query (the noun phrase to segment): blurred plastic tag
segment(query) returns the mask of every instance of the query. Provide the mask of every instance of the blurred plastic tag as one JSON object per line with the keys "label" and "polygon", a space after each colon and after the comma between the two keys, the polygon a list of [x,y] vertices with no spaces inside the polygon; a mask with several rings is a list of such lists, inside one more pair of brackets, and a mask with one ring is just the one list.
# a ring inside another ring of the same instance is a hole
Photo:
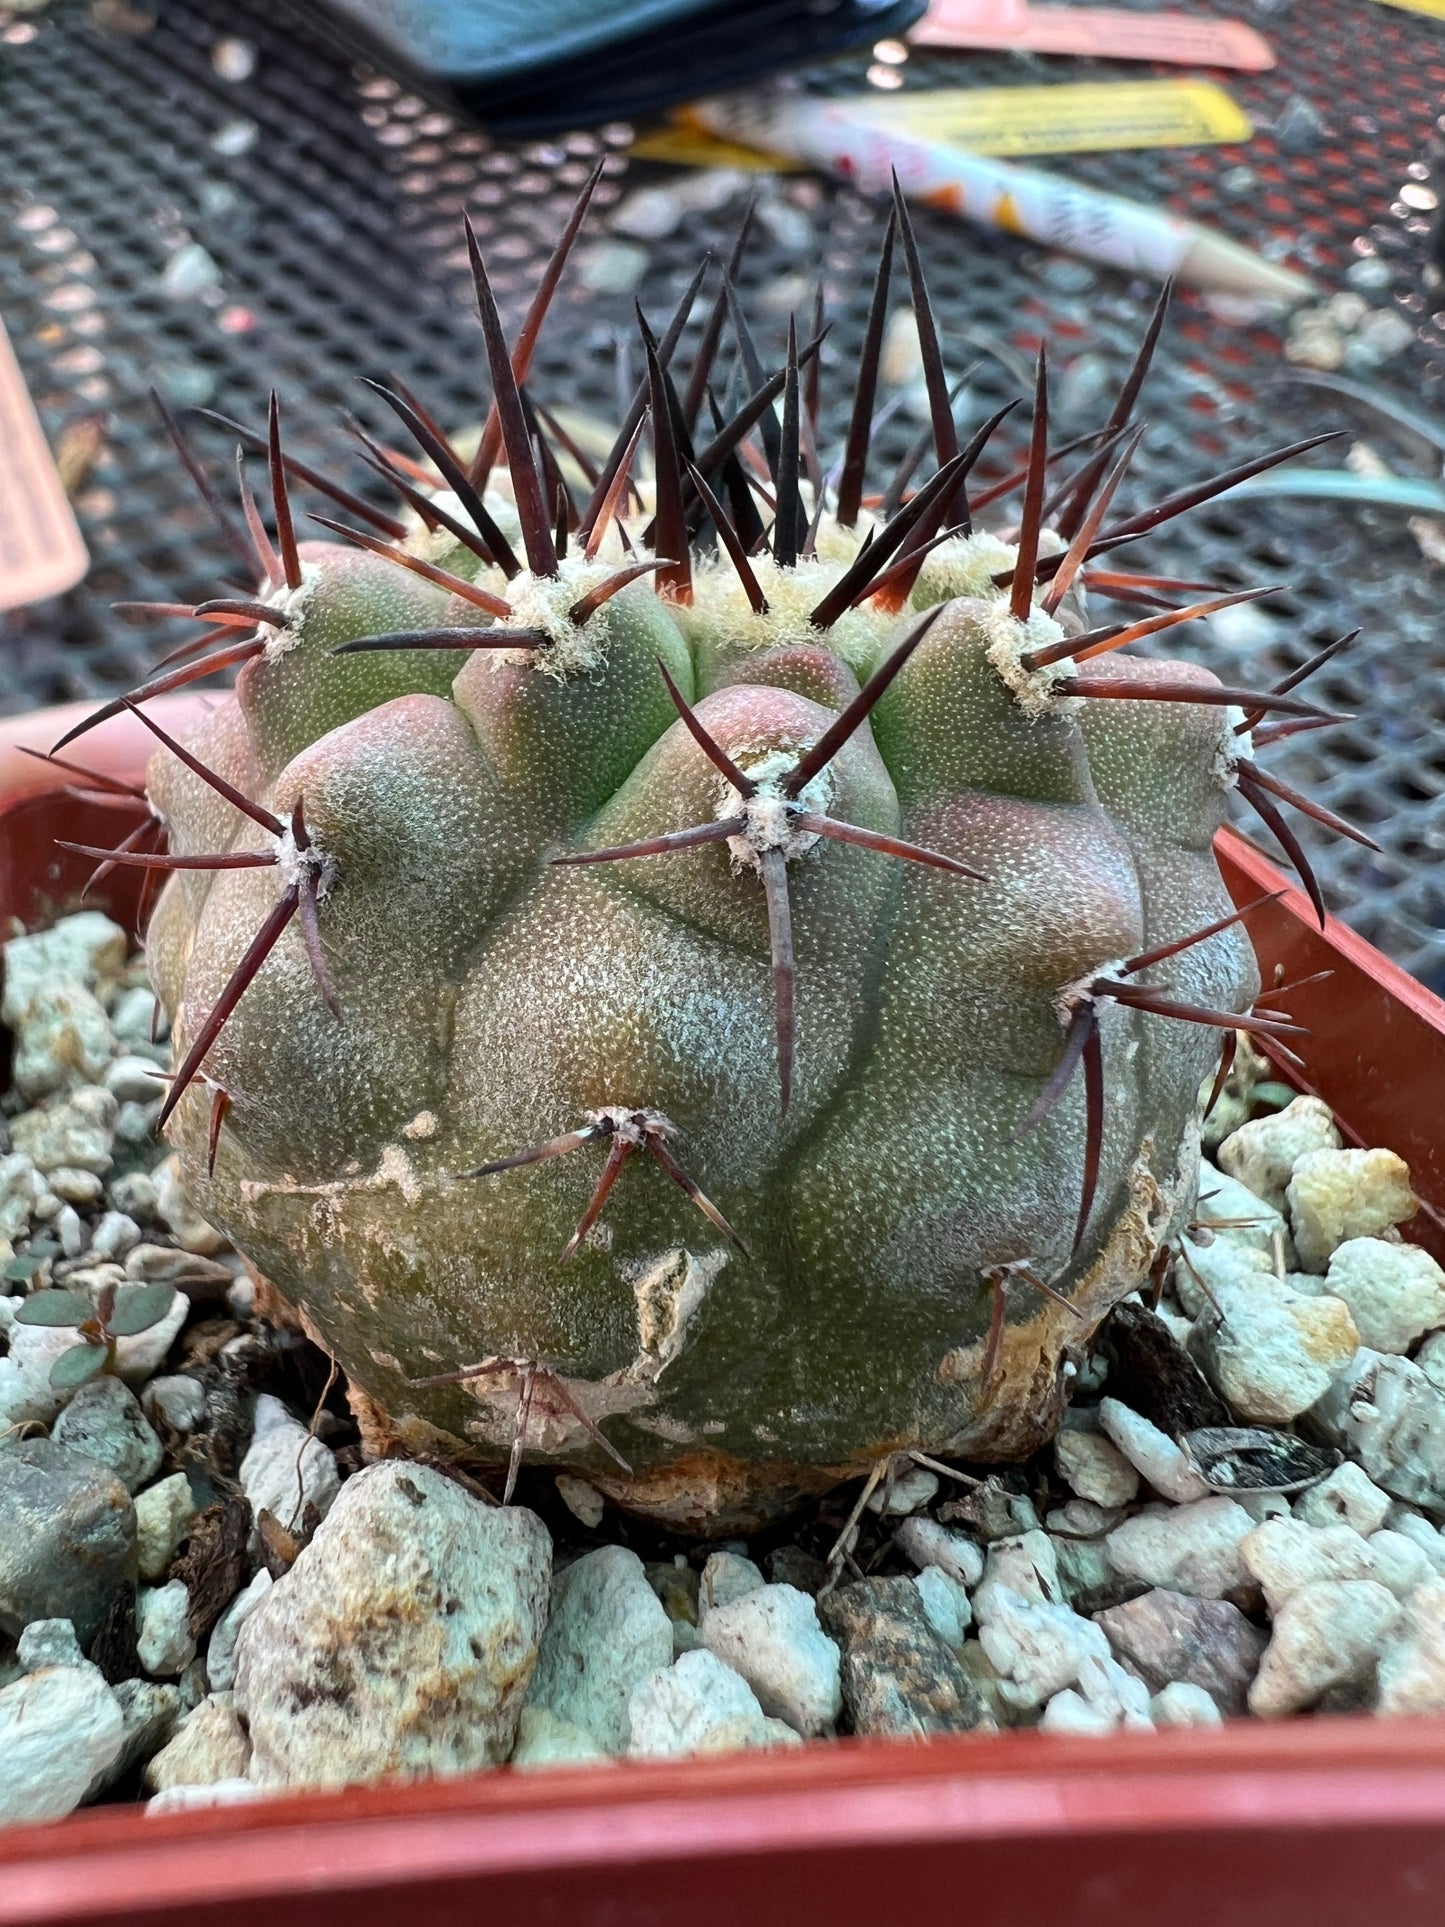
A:
{"label": "blurred plastic tag", "polygon": [[1400,9],[1419,13],[1439,18],[1445,18],[1445,0],[1380,0],[1381,4],[1391,5]]}
{"label": "blurred plastic tag", "polygon": [[0,611],[47,598],[75,585],[85,575],[90,559],[3,326],[0,321]]}
{"label": "blurred plastic tag", "polygon": [[802,163],[731,142],[691,122],[684,111],[672,120],[635,139],[629,151],[633,158],[701,168],[732,168],[752,172],[801,172]]}
{"label": "blurred plastic tag", "polygon": [[1228,94],[1208,81],[1156,81],[908,91],[884,97],[867,96],[855,103],[858,112],[869,121],[981,155],[1015,157],[1083,151],[1237,143],[1249,138],[1253,130],[1248,118]]}
{"label": "blurred plastic tag", "polygon": [[[1164,12],[1146,13],[1117,9],[1027,4],[1027,0],[935,0],[924,19],[907,36],[913,44],[972,49],[1000,49],[1157,61],[1194,66],[1226,67],[1246,71],[1264,71],[1276,65],[1273,53],[1262,36],[1246,23]],[[1422,11],[1445,13],[1445,0],[1389,0],[1391,4],[1418,5]]]}

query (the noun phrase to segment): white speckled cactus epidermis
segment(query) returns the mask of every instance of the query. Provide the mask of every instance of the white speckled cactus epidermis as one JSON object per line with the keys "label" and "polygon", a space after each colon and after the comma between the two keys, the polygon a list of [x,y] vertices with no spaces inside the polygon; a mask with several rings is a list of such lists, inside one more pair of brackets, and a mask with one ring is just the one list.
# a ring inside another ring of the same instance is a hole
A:
{"label": "white speckled cactus epidermis", "polygon": [[[1031,1451],[1061,1413],[1068,1355],[1149,1268],[1193,1196],[1199,1085],[1259,984],[1210,847],[1260,714],[1306,712],[1299,700],[1222,689],[1203,670],[1116,654],[1139,627],[1080,632],[1118,425],[1048,531],[1040,514],[1050,457],[1042,372],[1020,526],[1010,537],[971,531],[964,482],[979,452],[940,435],[939,474],[890,521],[859,506],[861,459],[817,508],[795,350],[740,431],[704,444],[667,371],[677,336],[646,347],[650,377],[586,508],[562,501],[477,264],[498,412],[470,466],[421,424],[434,483],[401,487],[411,516],[351,546],[295,542],[272,413],[277,539],[256,604],[224,619],[260,622],[236,686],[178,756],[160,748],[148,784],[178,862],[152,919],[148,955],[183,1058],[169,1127],[200,1205],[299,1311],[351,1380],[371,1438],[486,1460],[514,1451],[584,1468],[626,1503],[705,1530],[763,1517],[896,1449],[1004,1459]],[[654,452],[648,509],[618,529],[642,421]]]}
{"label": "white speckled cactus epidermis", "polygon": [[[414,1440],[440,1431],[505,1450],[518,1394],[513,1373],[420,1391],[408,1382],[489,1358],[543,1361],[669,1506],[703,1488],[799,1487],[899,1443],[985,1456],[1027,1450],[1056,1414],[1062,1348],[1080,1337],[1074,1318],[1019,1281],[990,1387],[981,1382],[995,1269],[1024,1261],[1094,1318],[1143,1277],[1193,1175],[1195,1093],[1218,1045],[1210,1032],[1113,1005],[1102,1018],[1106,1124],[1092,1226],[1072,1253],[1086,1130],[1079,1079],[1034,1131],[1018,1131],[1059,1057],[1063,988],[1228,911],[1209,845],[1223,805],[1224,709],[1061,700],[1058,713],[1026,716],[988,659],[1003,605],[947,604],[865,723],[804,795],[829,816],[954,857],[986,882],[799,833],[785,855],[796,966],[796,1070],[782,1113],[766,899],[756,867],[731,843],[594,866],[551,865],[555,854],[626,844],[729,816],[734,796],[671,705],[660,663],[743,772],[793,762],[858,692],[856,672],[802,633],[732,660],[701,688],[692,665],[709,650],[704,586],[682,622],[640,582],[598,611],[595,664],[561,676],[511,653],[331,656],[351,634],[442,624],[446,594],[362,554],[318,547],[301,551],[312,581],[288,651],[250,665],[190,748],[285,819],[297,797],[334,873],[319,919],[340,1016],[328,1015],[297,932],[279,943],[208,1054],[204,1076],[231,1101],[208,1178],[209,1089],[199,1082],[181,1101],[173,1128],[202,1205],[310,1320],[345,1368]],[[212,1006],[278,894],[274,870],[177,875],[152,924],[152,968],[183,1045]],[[650,1158],[631,1157],[594,1229],[566,1265],[559,1260],[595,1188],[608,1143],[477,1180],[457,1175],[619,1108],[664,1115],[673,1154],[748,1249],[745,1258]],[[151,788],[179,852],[263,847],[265,836],[162,750]],[[1238,925],[1170,963],[1171,994],[1236,1011],[1256,988]],[[533,1423],[536,1446],[614,1472],[566,1405]]]}

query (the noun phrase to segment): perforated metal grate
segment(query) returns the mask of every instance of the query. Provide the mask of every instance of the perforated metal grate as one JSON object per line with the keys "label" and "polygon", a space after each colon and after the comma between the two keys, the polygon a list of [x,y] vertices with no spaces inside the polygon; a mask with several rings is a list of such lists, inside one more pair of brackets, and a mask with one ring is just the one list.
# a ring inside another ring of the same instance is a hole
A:
{"label": "perforated metal grate", "polygon": [[[498,145],[255,5],[185,0],[148,19],[145,0],[56,0],[41,13],[0,17],[0,306],[53,442],[83,449],[89,419],[104,418],[99,454],[75,492],[95,566],[81,590],[5,619],[0,653],[0,709],[114,692],[133,682],[173,638],[116,626],[110,600],[212,594],[228,559],[157,433],[145,389],[258,421],[272,382],[281,390],[294,452],[341,474],[350,463],[338,422],[347,410],[374,419],[355,376],[396,370],[447,419],[469,419],[487,390],[463,281],[459,214],[470,210],[512,316],[598,152],[614,154],[599,207],[645,185],[695,187],[697,178],[628,161],[623,126],[529,147]],[[1442,578],[1398,513],[1258,499],[1221,504],[1131,552],[1144,565],[1214,581],[1282,584],[1249,618],[1173,632],[1172,644],[1232,676],[1277,677],[1347,627],[1362,626],[1361,643],[1311,687],[1361,720],[1272,751],[1269,766],[1375,834],[1383,852],[1310,835],[1329,898],[1357,928],[1425,979],[1445,989],[1445,647],[1436,610]],[[1281,63],[1264,76],[1221,76],[1258,130],[1245,147],[1083,156],[1047,163],[1138,199],[1159,198],[1316,274],[1326,294],[1364,280],[1368,304],[1404,315],[1415,338],[1369,379],[1427,430],[1445,368],[1445,299],[1423,285],[1436,156],[1445,117],[1445,24],[1363,0],[1289,0],[1254,10]],[[1012,393],[1041,334],[1050,342],[1061,432],[1097,421],[1137,337],[1149,289],[1120,275],[923,213],[918,217],[952,366],[980,361],[968,406],[975,415]],[[1353,429],[1402,472],[1437,473],[1441,445],[1292,375],[1277,334],[1186,293],[1145,394],[1151,431],[1131,484],[1137,500],[1270,443],[1336,424]],[[735,193],[646,242],[608,235],[606,218],[553,313],[534,384],[545,399],[609,418],[615,410],[614,342],[638,296],[653,315],[668,311],[704,246],[726,247],[743,203]],[[850,188],[800,175],[769,183],[743,284],[766,350],[780,351],[789,307],[806,307],[820,265],[834,326],[826,361],[838,374],[831,430],[860,335],[880,212]],[[914,56],[903,65],[850,61],[818,84],[967,84],[1140,76],[1142,68],[1009,57]],[[254,72],[235,82],[217,73],[216,43],[231,36],[255,48]],[[915,425],[900,416],[880,444],[881,459],[899,452]],[[214,436],[206,447],[221,473],[230,451]]]}

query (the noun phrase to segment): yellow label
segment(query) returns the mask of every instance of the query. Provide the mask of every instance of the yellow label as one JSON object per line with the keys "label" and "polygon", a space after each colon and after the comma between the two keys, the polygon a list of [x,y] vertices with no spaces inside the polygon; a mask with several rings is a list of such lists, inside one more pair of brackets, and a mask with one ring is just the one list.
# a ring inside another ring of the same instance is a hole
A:
{"label": "yellow label", "polygon": [[1381,0],[1382,4],[1390,5],[1400,9],[1419,13],[1438,18],[1445,18],[1445,0]]}
{"label": "yellow label", "polygon": [[761,172],[799,172],[800,163],[727,141],[681,119],[676,122],[659,126],[633,142],[630,152],[634,158],[701,168],[731,168]]}
{"label": "yellow label", "polygon": [[[1254,130],[1236,102],[1217,84],[1194,80],[1155,81],[907,91],[885,97],[860,99],[855,105],[870,120],[982,155],[1016,157],[1083,151],[1231,143],[1247,140]],[[1445,0],[1433,0],[1438,10],[1445,11]]]}

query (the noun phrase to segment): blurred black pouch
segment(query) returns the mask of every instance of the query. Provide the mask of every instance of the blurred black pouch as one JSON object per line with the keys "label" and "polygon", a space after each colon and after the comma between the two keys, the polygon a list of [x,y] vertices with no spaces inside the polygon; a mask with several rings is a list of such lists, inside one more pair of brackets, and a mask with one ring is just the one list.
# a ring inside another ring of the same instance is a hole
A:
{"label": "blurred black pouch", "polygon": [[729,89],[903,32],[925,12],[926,0],[337,0],[325,0],[320,11],[358,52],[502,134],[531,136],[648,114],[686,100]]}

